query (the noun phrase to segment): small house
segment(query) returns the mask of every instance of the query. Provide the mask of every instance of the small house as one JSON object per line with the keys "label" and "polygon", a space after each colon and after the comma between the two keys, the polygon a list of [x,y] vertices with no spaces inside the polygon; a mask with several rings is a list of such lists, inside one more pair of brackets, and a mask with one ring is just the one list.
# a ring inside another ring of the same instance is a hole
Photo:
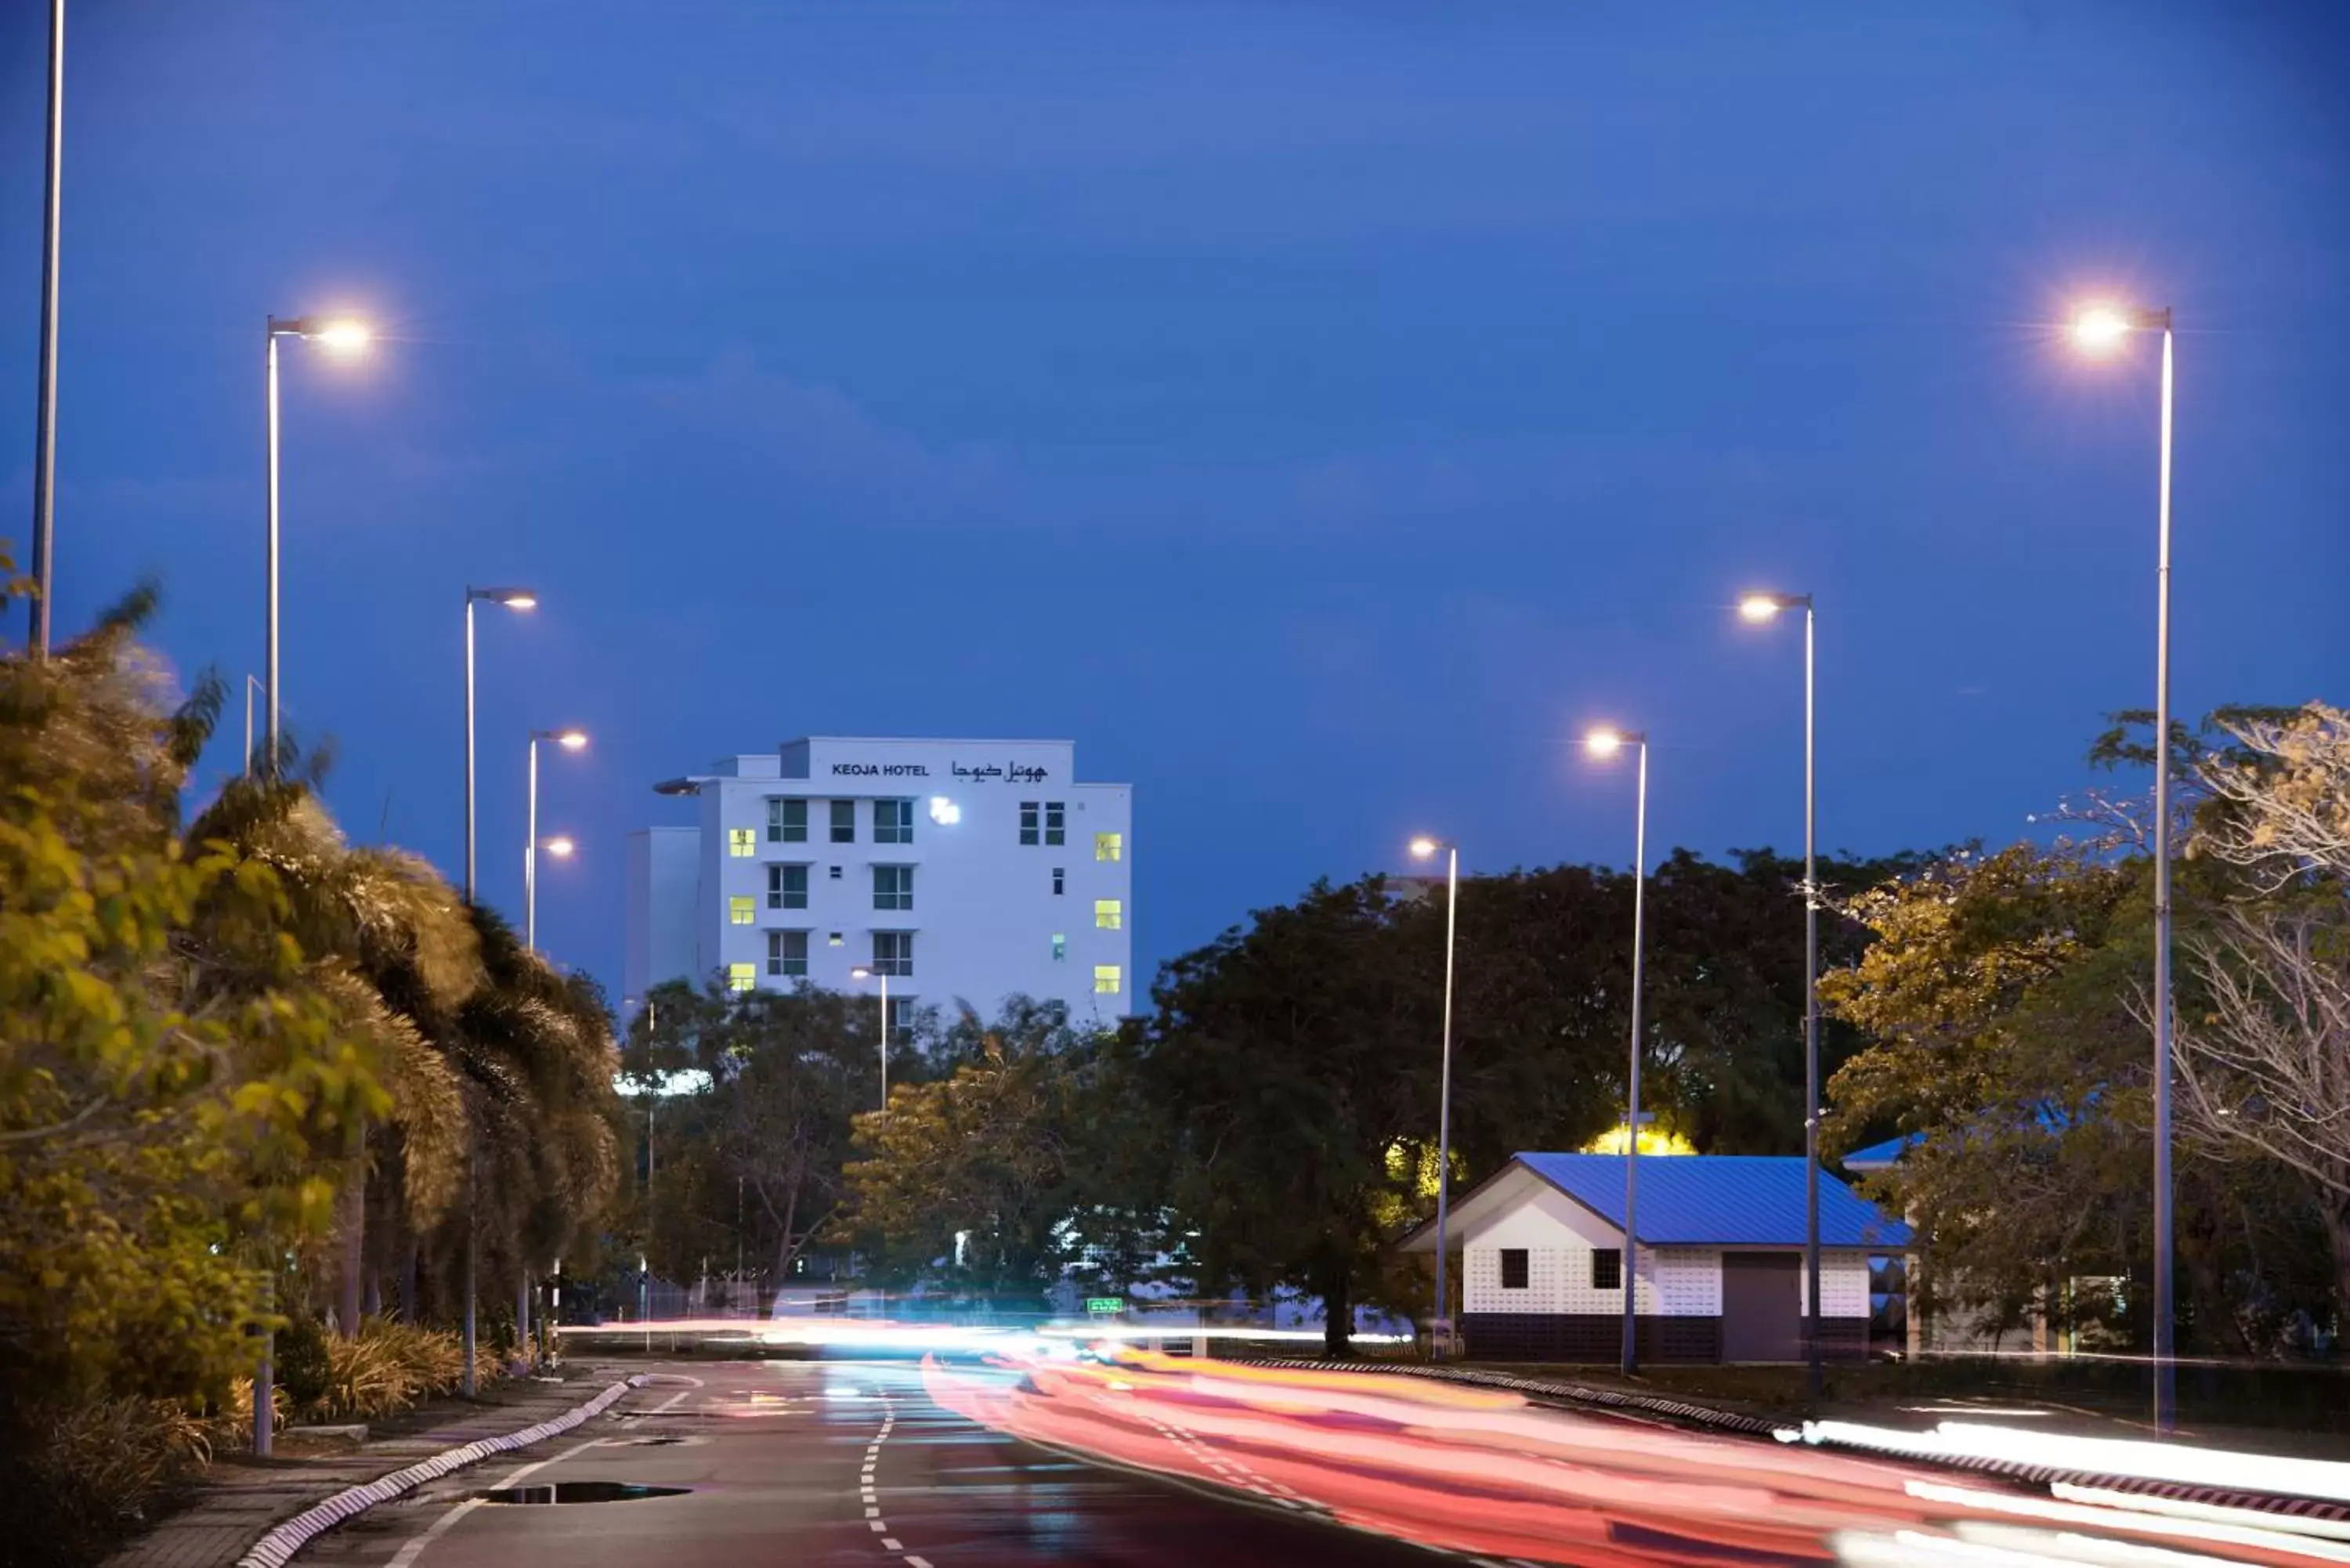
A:
{"label": "small house", "polygon": [[[1642,1361],[1695,1363],[1801,1360],[1805,1296],[1805,1162],[1802,1158],[1685,1155],[1639,1158],[1635,1287],[1637,1350]],[[1470,1355],[1480,1359],[1598,1363],[1617,1360],[1622,1341],[1626,1158],[1621,1155],[1524,1152],[1450,1207],[1450,1242],[1460,1252],[1461,1314],[1456,1329]],[[1909,1242],[1909,1230],[1824,1170],[1820,1175],[1821,1326],[1824,1355],[1856,1360],[1867,1350],[1871,1254],[1898,1253]],[[1437,1239],[1432,1221],[1404,1238],[1405,1251],[1433,1252]]]}

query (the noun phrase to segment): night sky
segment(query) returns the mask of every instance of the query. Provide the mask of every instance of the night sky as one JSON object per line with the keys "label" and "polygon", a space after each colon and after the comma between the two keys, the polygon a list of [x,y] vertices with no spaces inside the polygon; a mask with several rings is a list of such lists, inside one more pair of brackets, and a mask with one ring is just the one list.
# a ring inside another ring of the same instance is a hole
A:
{"label": "night sky", "polygon": [[[2051,329],[2068,299],[2107,293],[2178,310],[2177,705],[2350,697],[2350,6],[2209,4],[1239,5],[214,3],[74,0],[68,36],[57,570],[61,631],[151,571],[166,586],[158,640],[180,670],[258,670],[263,634],[262,327],[266,313],[363,310],[390,338],[359,363],[286,349],[285,683],[291,727],[339,746],[330,800],[354,838],[387,836],[461,869],[461,587],[520,581],[545,596],[536,617],[484,613],[481,689],[483,890],[518,916],[525,733],[576,722],[596,743],[544,760],[542,820],[584,850],[541,878],[547,949],[619,987],[626,831],[687,815],[650,784],[806,732],[1075,738],[1081,776],[1136,785],[1137,961],[1147,969],[1314,878],[1396,866],[1412,830],[1456,835],[1472,868],[1630,857],[1630,770],[1586,762],[1571,739],[1602,717],[1652,732],[1651,846],[1801,846],[1801,632],[1740,624],[1737,590],[1772,585],[1820,596],[1822,840],[1857,852],[2014,836],[2070,787],[2104,712],[2152,701],[2156,346],[2085,364]],[[47,5],[0,8],[0,452],[20,564],[29,526]],[[243,709],[234,701],[202,786],[237,767]]]}

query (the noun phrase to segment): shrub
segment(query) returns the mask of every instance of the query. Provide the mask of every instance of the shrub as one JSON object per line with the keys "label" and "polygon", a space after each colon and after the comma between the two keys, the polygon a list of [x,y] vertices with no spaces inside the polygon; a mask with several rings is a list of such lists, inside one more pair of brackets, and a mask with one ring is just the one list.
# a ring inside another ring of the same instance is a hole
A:
{"label": "shrub", "polygon": [[328,1398],[331,1370],[328,1337],[319,1318],[307,1314],[296,1314],[276,1336],[273,1347],[274,1376],[287,1402],[299,1410],[317,1406]]}
{"label": "shrub", "polygon": [[0,1500],[0,1563],[56,1564],[96,1562],[116,1542],[151,1521],[212,1454],[207,1425],[169,1401],[120,1397],[20,1410],[10,1446],[24,1467]]}

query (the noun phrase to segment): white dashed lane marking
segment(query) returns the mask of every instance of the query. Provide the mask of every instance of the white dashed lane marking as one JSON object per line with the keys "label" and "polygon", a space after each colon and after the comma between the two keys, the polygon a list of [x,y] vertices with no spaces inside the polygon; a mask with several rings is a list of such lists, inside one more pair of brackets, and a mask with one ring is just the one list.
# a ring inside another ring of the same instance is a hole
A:
{"label": "white dashed lane marking", "polygon": [[876,1393],[882,1406],[882,1417],[879,1428],[865,1449],[858,1478],[858,1496],[865,1521],[871,1532],[881,1537],[879,1544],[884,1551],[900,1557],[906,1568],[931,1568],[925,1558],[907,1552],[900,1541],[889,1533],[889,1524],[879,1506],[877,1472],[882,1449],[894,1429],[895,1411],[891,1397],[888,1393]]}

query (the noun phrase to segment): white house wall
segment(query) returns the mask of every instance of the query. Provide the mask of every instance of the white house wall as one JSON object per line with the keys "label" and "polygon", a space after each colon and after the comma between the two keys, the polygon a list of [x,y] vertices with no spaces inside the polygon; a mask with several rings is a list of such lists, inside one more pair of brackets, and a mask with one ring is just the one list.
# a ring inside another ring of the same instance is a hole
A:
{"label": "white house wall", "polygon": [[[1575,1237],[1564,1245],[1523,1246],[1528,1255],[1528,1288],[1504,1288],[1501,1283],[1500,1251],[1524,1244],[1510,1233],[1528,1227],[1497,1225],[1492,1234],[1502,1239],[1490,1245],[1484,1237],[1464,1248],[1463,1309],[1469,1313],[1534,1313],[1621,1315],[1623,1290],[1600,1290],[1591,1287],[1593,1246]],[[1636,1312],[1642,1315],[1711,1317],[1721,1314],[1720,1251],[1702,1248],[1642,1249],[1636,1266]],[[1611,1234],[1604,1245],[1611,1248],[1617,1244]]]}
{"label": "white house wall", "polygon": [[[1821,1253],[1822,1317],[1865,1318],[1870,1316],[1870,1281],[1867,1252],[1824,1248]],[[1808,1313],[1809,1294],[1807,1272],[1804,1272],[1799,1286],[1800,1311]]]}

